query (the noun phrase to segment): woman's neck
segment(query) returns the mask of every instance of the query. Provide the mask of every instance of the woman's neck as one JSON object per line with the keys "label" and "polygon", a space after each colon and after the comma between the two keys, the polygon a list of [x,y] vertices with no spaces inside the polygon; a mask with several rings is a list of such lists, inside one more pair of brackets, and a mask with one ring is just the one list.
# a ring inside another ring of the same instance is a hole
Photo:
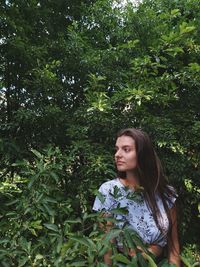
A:
{"label": "woman's neck", "polygon": [[127,172],[126,175],[126,179],[124,179],[122,180],[121,178],[121,182],[126,186],[128,186],[134,188],[138,187],[140,184],[139,185],[139,180],[137,176],[132,172]]}

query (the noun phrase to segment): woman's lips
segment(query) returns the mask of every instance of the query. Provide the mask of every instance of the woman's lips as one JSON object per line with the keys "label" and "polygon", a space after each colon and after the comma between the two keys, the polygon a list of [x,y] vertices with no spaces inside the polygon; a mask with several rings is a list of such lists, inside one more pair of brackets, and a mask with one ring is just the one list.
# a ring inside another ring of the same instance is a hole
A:
{"label": "woman's lips", "polygon": [[123,165],[125,163],[121,161],[117,161],[116,164],[119,165]]}

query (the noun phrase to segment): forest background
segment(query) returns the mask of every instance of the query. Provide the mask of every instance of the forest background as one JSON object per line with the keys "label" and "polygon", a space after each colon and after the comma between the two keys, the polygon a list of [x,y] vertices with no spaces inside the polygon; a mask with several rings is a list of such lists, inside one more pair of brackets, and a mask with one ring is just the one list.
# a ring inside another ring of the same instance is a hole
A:
{"label": "forest background", "polygon": [[102,256],[108,243],[101,246],[95,222],[97,219],[91,210],[97,188],[103,182],[116,176],[113,158],[115,137],[118,130],[127,127],[138,127],[149,133],[163,164],[167,176],[178,192],[179,230],[182,253],[186,266],[190,266],[199,260],[200,162],[200,5],[199,0],[147,0],[136,4],[110,0],[54,0],[6,0],[0,4],[0,132],[0,154],[1,158],[0,177],[0,266],[104,266]]}

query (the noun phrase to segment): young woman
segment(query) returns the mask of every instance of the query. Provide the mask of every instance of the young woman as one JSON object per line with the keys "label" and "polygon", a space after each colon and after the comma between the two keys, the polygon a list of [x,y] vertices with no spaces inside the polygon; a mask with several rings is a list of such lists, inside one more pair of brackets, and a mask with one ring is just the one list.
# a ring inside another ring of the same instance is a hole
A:
{"label": "young woman", "polygon": [[[103,211],[108,212],[117,207],[126,208],[128,211],[127,215],[117,216],[120,221],[120,227],[126,225],[135,231],[140,236],[144,243],[148,245],[148,250],[158,258],[162,255],[164,247],[168,247],[168,259],[169,263],[174,264],[178,267],[180,267],[180,260],[179,255],[180,251],[177,230],[176,205],[175,207],[176,194],[174,188],[168,184],[165,178],[160,161],[155,152],[148,135],[139,129],[129,128],[120,131],[117,136],[116,145],[115,161],[118,173],[118,177],[102,184],[99,190],[104,197],[104,201],[101,201],[97,196],[92,210],[99,211]],[[142,201],[137,201],[130,197],[130,193],[134,194],[138,187],[143,188],[142,195]],[[112,267],[111,254],[109,250],[104,257],[105,262]],[[117,243],[118,250],[124,252],[119,241]],[[129,256],[135,255],[135,251],[129,251]],[[119,197],[114,197],[116,191]]]}

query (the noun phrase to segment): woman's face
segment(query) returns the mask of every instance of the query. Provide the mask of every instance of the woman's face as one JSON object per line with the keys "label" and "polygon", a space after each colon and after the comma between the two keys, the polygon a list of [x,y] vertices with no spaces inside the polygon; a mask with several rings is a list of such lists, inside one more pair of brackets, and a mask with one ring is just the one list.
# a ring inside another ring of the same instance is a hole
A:
{"label": "woman's face", "polygon": [[123,135],[123,136],[117,138],[116,142],[116,146],[115,161],[118,172],[119,171],[125,172],[132,171],[136,168],[137,164],[137,157],[136,152],[135,143],[134,139],[128,136]]}

